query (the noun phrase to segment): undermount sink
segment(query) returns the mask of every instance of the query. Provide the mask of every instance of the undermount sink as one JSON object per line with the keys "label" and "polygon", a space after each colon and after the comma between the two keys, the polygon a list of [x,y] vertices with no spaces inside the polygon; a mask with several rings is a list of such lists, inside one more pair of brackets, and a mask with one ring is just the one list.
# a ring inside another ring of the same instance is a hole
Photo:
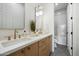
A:
{"label": "undermount sink", "polygon": [[21,39],[17,39],[4,42],[1,43],[3,47],[7,47],[13,45],[20,43],[26,42],[32,39],[28,38],[23,38]]}

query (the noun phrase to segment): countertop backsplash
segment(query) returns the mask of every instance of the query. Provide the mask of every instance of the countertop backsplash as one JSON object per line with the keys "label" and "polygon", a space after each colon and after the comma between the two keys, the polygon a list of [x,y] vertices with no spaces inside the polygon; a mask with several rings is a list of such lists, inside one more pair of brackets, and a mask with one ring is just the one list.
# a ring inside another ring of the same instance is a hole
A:
{"label": "countertop backsplash", "polygon": [[14,30],[0,30],[0,42],[2,40],[6,40],[7,39],[8,41],[8,36],[12,36],[13,37]]}
{"label": "countertop backsplash", "polygon": [[[11,36],[9,37],[14,38],[14,30],[4,30],[0,29],[0,41],[4,40],[8,40],[8,36]],[[23,32],[23,30],[18,30],[17,29],[18,33],[22,34]]]}

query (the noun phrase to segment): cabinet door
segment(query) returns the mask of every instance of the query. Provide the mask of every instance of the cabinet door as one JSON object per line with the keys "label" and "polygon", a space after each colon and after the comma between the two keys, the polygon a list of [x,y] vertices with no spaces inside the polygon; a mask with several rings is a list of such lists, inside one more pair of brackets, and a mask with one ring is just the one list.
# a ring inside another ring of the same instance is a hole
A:
{"label": "cabinet door", "polygon": [[48,45],[49,53],[53,52],[52,51],[52,36],[49,36],[47,39]]}
{"label": "cabinet door", "polygon": [[51,37],[47,37],[45,38],[40,41],[39,42],[39,56],[48,56],[52,50],[51,46],[52,48],[52,43],[51,39],[52,41]]}
{"label": "cabinet door", "polygon": [[39,56],[48,56],[49,55],[49,51],[48,46],[44,45],[41,47],[39,47]]}
{"label": "cabinet door", "polygon": [[25,48],[25,56],[38,56],[38,43],[39,42],[35,43]]}
{"label": "cabinet door", "polygon": [[24,56],[24,49],[20,49],[22,50],[19,50],[9,55],[10,56]]}

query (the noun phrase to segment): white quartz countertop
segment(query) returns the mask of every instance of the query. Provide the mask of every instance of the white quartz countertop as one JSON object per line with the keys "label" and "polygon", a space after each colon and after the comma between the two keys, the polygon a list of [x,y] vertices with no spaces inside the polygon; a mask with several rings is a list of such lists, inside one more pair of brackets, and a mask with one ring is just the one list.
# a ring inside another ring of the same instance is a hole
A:
{"label": "white quartz countertop", "polygon": [[31,38],[23,37],[19,39],[14,39],[19,41],[17,42],[19,43],[15,43],[9,46],[3,46],[1,41],[0,43],[0,56],[5,56],[10,54],[21,49],[34,43],[43,39],[44,38],[49,36],[53,34],[50,33],[46,34],[41,34],[37,36],[29,37]]}

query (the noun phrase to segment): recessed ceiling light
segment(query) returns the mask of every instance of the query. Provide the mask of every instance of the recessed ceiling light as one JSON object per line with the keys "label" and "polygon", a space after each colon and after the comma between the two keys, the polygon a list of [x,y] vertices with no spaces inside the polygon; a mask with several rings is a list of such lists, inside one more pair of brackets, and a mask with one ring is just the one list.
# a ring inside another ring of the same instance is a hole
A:
{"label": "recessed ceiling light", "polygon": [[58,5],[58,3],[55,3],[55,5]]}

